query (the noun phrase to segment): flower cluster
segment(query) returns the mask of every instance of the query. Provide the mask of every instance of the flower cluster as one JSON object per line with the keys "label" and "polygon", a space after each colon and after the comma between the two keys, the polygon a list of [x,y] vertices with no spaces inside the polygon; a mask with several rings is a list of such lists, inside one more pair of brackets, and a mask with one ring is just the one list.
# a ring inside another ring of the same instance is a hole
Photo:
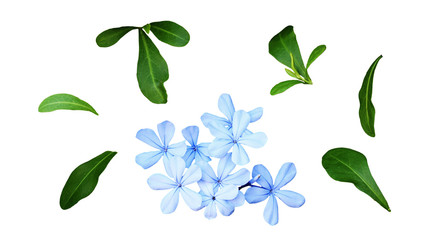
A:
{"label": "flower cluster", "polygon": [[[170,144],[175,132],[175,127],[171,122],[165,121],[157,125],[158,135],[151,129],[141,129],[135,137],[156,149],[156,151],[142,153],[136,156],[136,162],[145,169],[149,168],[162,159],[167,176],[160,174],[154,174],[148,178],[148,185],[154,190],[164,190],[171,189],[161,202],[161,211],[166,214],[174,212],[177,208],[180,195],[191,209],[196,211],[204,209],[204,216],[209,219],[215,218],[218,210],[223,216],[229,216],[234,212],[236,207],[242,206],[246,201],[251,204],[260,202],[268,198],[269,199],[264,211],[264,219],[271,225],[278,224],[278,207],[276,197],[291,207],[301,207],[305,201],[303,196],[295,192],[281,189],[295,177],[296,171],[294,163],[285,163],[280,169],[274,183],[268,170],[262,165],[256,165],[253,169],[251,176],[249,170],[242,168],[237,171],[233,172],[237,165],[246,165],[250,160],[244,146],[259,148],[266,144],[267,138],[263,132],[252,132],[247,129],[250,123],[257,121],[262,117],[263,109],[257,108],[248,112],[241,110],[236,111],[231,98],[229,94],[221,94],[218,104],[219,109],[226,117],[221,117],[208,113],[203,114],[201,118],[203,124],[215,138],[211,143],[198,143],[199,131],[198,126],[189,126],[182,130],[182,134],[186,141]],[[211,166],[212,158],[219,158],[216,173]],[[186,187],[196,182],[199,188],[198,192]],[[244,193],[240,190],[246,187],[250,187]]]}

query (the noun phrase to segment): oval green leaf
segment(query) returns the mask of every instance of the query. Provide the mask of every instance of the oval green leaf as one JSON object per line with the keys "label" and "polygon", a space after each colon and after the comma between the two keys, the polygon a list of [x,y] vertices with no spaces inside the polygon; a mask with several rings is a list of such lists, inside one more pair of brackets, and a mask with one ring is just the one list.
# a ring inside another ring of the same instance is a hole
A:
{"label": "oval green leaf", "polygon": [[326,46],[325,45],[321,45],[317,47],[312,51],[308,60],[306,68],[308,69],[311,64],[326,50]]}
{"label": "oval green leaf", "polygon": [[129,32],[134,29],[138,29],[138,27],[128,26],[123,26],[125,27],[114,28],[106,30],[98,35],[96,39],[96,42],[99,47],[109,47],[113,45],[118,42],[121,38]]}
{"label": "oval green leaf", "polygon": [[156,22],[150,23],[150,29],[153,34],[161,41],[168,44],[173,46],[180,47],[187,45],[190,39],[190,36],[187,30],[181,26],[173,22],[169,21],[162,21],[160,22]]}
{"label": "oval green leaf", "polygon": [[41,112],[49,112],[57,110],[79,110],[88,111],[98,115],[98,114],[92,106],[86,102],[72,95],[68,94],[57,94],[50,96],[43,100],[39,106],[38,111]]}
{"label": "oval green leaf", "polygon": [[297,78],[296,74],[291,70],[286,68],[285,70],[288,75],[292,77]]}
{"label": "oval green leaf", "polygon": [[275,95],[281,93],[285,91],[291,87],[297,84],[304,83],[298,80],[287,80],[289,81],[284,81],[277,84],[271,89],[270,93],[271,95]]}
{"label": "oval green leaf", "polygon": [[365,77],[361,88],[359,92],[359,99],[360,103],[359,114],[361,125],[365,133],[371,137],[375,137],[375,130],[374,126],[375,116],[375,109],[373,104],[371,100],[372,96],[374,72],[379,61],[382,57],[381,54],[373,63],[368,70]]}
{"label": "oval green leaf", "polygon": [[376,183],[370,172],[366,157],[361,153],[351,149],[345,148],[336,148],[328,151],[322,158],[322,164],[330,177],[337,181],[353,183],[359,190],[367,194],[384,208],[390,212],[391,211],[387,202]]}
{"label": "oval green leaf", "polygon": [[66,182],[61,194],[60,199],[60,207],[65,210],[70,208],[80,201],[82,199],[88,196],[92,193],[96,186],[100,175],[104,170],[113,157],[117,154],[117,152],[105,151],[105,152],[94,158],[78,166],[71,174]]}
{"label": "oval green leaf", "polygon": [[[161,55],[158,49],[144,31],[139,28],[139,56],[137,66],[137,77],[140,89],[144,96],[154,103],[160,104],[161,103],[167,103],[167,94],[166,90],[164,86],[164,82],[168,80],[169,76],[167,63]],[[153,29],[151,25],[151,30]]]}

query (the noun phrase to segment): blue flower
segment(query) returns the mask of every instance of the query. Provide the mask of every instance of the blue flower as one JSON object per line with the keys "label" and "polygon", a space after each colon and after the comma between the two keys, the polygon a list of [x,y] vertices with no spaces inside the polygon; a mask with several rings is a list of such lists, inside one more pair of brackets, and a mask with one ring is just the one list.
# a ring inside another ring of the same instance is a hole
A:
{"label": "blue flower", "polygon": [[215,190],[213,184],[201,181],[197,184],[200,186],[201,191],[200,193],[202,197],[202,208],[205,207],[205,210],[204,214],[206,218],[211,219],[217,217],[217,208],[222,215],[227,216],[231,215],[234,211],[235,207],[233,203],[229,201],[236,198],[238,194],[238,187],[231,185],[226,185],[225,187],[221,188]]}
{"label": "blue flower", "polygon": [[209,143],[203,143],[197,144],[198,140],[199,132],[199,128],[196,126],[190,126],[182,130],[182,133],[184,137],[188,142],[191,146],[187,146],[187,149],[185,154],[183,157],[186,163],[186,167],[188,168],[192,163],[195,160],[196,163],[200,161],[202,161],[206,162],[211,161],[211,159],[208,155],[208,149]]}
{"label": "blue flower", "polygon": [[257,148],[264,146],[267,140],[267,138],[265,134],[261,132],[245,134],[243,134],[246,130],[248,125],[250,122],[250,115],[246,112],[242,110],[234,112],[232,123],[232,129],[228,130],[225,126],[217,122],[213,121],[209,122],[209,129],[212,135],[216,137],[210,145],[208,149],[211,157],[223,157],[232,147],[232,160],[235,164],[240,165],[246,164],[250,161],[248,156],[245,150],[242,145],[245,145]]}
{"label": "blue flower", "polygon": [[145,152],[140,154],[136,156],[136,162],[145,169],[149,168],[155,164],[163,157],[163,162],[167,172],[170,176],[170,170],[166,166],[166,162],[170,160],[170,158],[174,156],[178,156],[182,157],[186,151],[186,145],[184,141],[174,144],[169,145],[175,131],[175,127],[170,121],[165,121],[157,125],[158,133],[160,138],[159,139],[152,129],[142,129],[137,132],[136,138],[157,149],[159,151]]}
{"label": "blue flower", "polygon": [[261,186],[253,186],[246,190],[245,197],[248,203],[257,203],[263,201],[269,197],[267,204],[264,210],[264,218],[270,225],[274,225],[278,223],[278,208],[276,196],[288,206],[295,208],[301,207],[305,202],[305,198],[301,194],[287,190],[279,190],[294,178],[296,174],[296,169],[293,163],[286,163],[283,164],[276,177],[274,185],[272,179],[272,178],[268,170],[262,165],[256,165],[253,169],[252,176],[254,177],[260,175],[257,182]]}
{"label": "blue flower", "polygon": [[[210,123],[212,122],[216,122],[220,124],[221,124],[229,129],[232,128],[233,121],[233,117],[235,112],[235,109],[230,95],[228,94],[222,94],[219,99],[218,104],[219,110],[224,114],[226,118],[220,117],[217,116],[209,113],[206,113],[202,115],[201,119],[204,125],[208,128]],[[262,117],[263,112],[263,108],[259,107],[249,112],[248,111],[250,118],[250,122],[254,122],[258,120]]]}
{"label": "blue flower", "polygon": [[173,212],[176,210],[179,200],[179,194],[181,195],[188,206],[193,210],[199,210],[202,205],[202,198],[200,194],[186,187],[185,186],[198,181],[201,179],[202,175],[201,169],[196,165],[190,166],[184,174],[185,166],[184,160],[180,157],[174,157],[166,163],[168,168],[170,171],[169,178],[161,174],[155,174],[148,178],[147,182],[150,187],[154,190],[161,190],[172,189],[163,199],[161,203],[161,209],[164,214],[168,214]]}

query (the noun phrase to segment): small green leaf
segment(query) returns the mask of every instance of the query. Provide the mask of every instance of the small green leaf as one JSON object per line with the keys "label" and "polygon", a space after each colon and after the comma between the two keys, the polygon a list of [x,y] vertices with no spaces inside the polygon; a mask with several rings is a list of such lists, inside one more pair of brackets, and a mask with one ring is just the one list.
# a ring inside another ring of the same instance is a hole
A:
{"label": "small green leaf", "polygon": [[160,22],[154,22],[150,24],[152,33],[161,41],[168,44],[173,46],[180,47],[187,45],[190,39],[190,36],[188,32],[181,26],[173,22],[169,21],[162,21]]}
{"label": "small green leaf", "polygon": [[377,65],[382,56],[381,54],[373,63],[368,70],[365,77],[361,88],[359,92],[359,102],[360,100],[359,116],[361,123],[362,128],[366,134],[372,137],[375,137],[375,130],[374,126],[375,116],[375,109],[373,104],[371,100],[372,96],[373,84],[374,73]]}
{"label": "small green leaf", "polygon": [[326,50],[326,46],[325,45],[321,45],[317,47],[312,51],[312,54],[311,52],[310,56],[308,60],[306,69],[307,68],[308,69],[311,64]]}
{"label": "small green leaf", "polygon": [[126,26],[122,27],[109,29],[99,34],[96,39],[96,42],[99,47],[109,47],[115,44],[116,43],[125,35],[130,31],[134,29],[138,29],[138,27],[129,26]]}
{"label": "small green leaf", "polygon": [[90,160],[78,166],[70,175],[66,183],[65,184],[60,197],[60,207],[65,210],[70,208],[80,201],[82,199],[88,196],[92,193],[96,186],[98,182],[99,177],[111,160],[118,152],[105,151],[105,152]]}
{"label": "small green leaf", "polygon": [[43,100],[39,106],[38,111],[41,112],[49,112],[57,110],[79,110],[88,111],[98,115],[98,114],[93,107],[86,102],[72,95],[68,94],[57,94],[50,96]]}
{"label": "small green leaf", "polygon": [[169,76],[167,63],[166,62],[155,45],[142,29],[139,29],[139,56],[137,66],[137,77],[140,89],[144,96],[154,103],[167,103],[167,93],[163,83],[168,80]]}
{"label": "small green leaf", "polygon": [[336,148],[328,151],[322,158],[322,164],[330,177],[337,181],[353,183],[359,190],[367,194],[384,208],[390,212],[391,211],[387,202],[373,178],[369,169],[366,157],[361,153],[351,149],[345,148]]}
{"label": "small green leaf", "polygon": [[291,70],[286,68],[285,70],[289,76],[296,78],[297,78],[296,74],[292,71]]}
{"label": "small green leaf", "polygon": [[149,34],[151,27],[151,25],[149,24],[147,24],[142,27],[145,31],[148,35]]}
{"label": "small green leaf", "polygon": [[285,91],[291,87],[297,84],[303,83],[302,81],[296,80],[286,80],[288,81],[284,81],[277,84],[271,89],[270,93],[271,95],[275,95],[281,93]]}

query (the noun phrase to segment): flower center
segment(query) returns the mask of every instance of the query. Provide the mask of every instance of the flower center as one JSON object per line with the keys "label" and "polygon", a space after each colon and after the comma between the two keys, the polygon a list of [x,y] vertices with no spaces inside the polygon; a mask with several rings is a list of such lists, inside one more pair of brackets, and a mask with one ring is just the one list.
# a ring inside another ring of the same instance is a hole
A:
{"label": "flower center", "polygon": [[216,200],[216,197],[214,196],[213,195],[212,200]]}

